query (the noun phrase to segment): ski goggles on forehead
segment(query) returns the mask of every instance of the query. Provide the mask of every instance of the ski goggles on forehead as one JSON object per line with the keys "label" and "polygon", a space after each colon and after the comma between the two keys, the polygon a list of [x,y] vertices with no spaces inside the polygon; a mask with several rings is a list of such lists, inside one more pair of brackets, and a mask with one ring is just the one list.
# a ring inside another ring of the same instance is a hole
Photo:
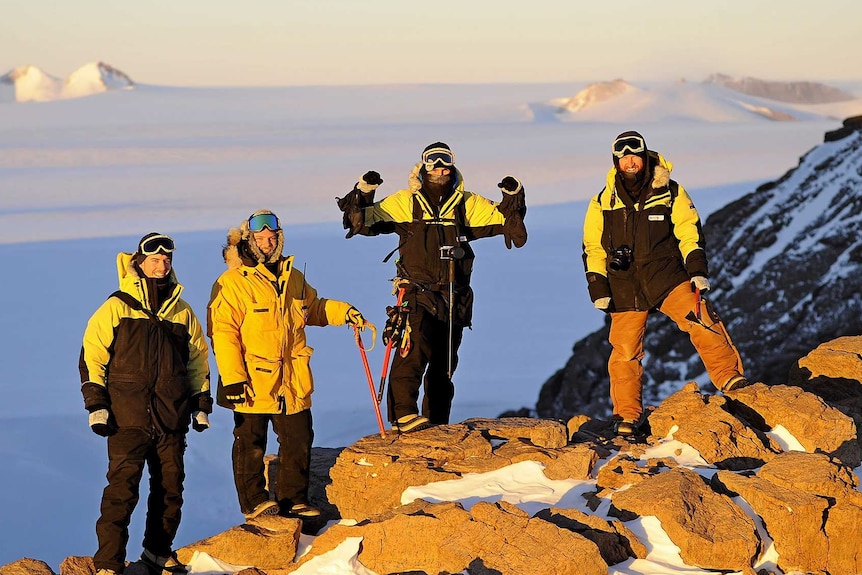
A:
{"label": "ski goggles on forehead", "polygon": [[635,155],[645,153],[646,147],[643,138],[636,136],[627,136],[625,137],[619,138],[613,142],[612,148],[612,152],[615,157],[620,158],[626,155]]}
{"label": "ski goggles on forehead", "polygon": [[271,231],[277,231],[280,229],[277,217],[273,214],[269,213],[264,213],[251,216],[248,220],[249,230],[252,232],[260,232],[268,228]]}
{"label": "ski goggles on forehead", "polygon": [[433,148],[423,153],[422,160],[425,166],[426,170],[430,171],[439,166],[446,167],[452,167],[454,164],[454,155],[450,150],[443,148]]}
{"label": "ski goggles on forehead", "polygon": [[139,247],[140,253],[146,256],[150,256],[158,254],[160,252],[169,255],[175,250],[175,244],[173,239],[166,235],[156,235],[142,241]]}

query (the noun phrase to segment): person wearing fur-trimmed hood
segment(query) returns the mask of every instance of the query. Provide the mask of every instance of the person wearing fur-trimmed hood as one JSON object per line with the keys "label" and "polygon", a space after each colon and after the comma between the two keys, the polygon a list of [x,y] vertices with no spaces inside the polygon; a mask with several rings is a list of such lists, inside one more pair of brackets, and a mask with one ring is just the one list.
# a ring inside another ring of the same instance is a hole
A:
{"label": "person wearing fur-trimmed hood", "polygon": [[[503,236],[507,248],[523,246],[527,242],[525,192],[520,180],[506,175],[498,185],[503,199],[498,203],[466,189],[462,175],[455,165],[455,155],[447,144],[437,141],[427,146],[408,177],[408,187],[394,192],[380,201],[374,202],[375,191],[383,180],[375,170],[365,173],[346,196],[338,200],[348,238],[357,235],[371,236],[392,233],[398,234],[397,284],[403,296],[403,304],[409,311],[406,321],[399,320],[409,332],[410,345],[405,347],[403,336],[393,360],[387,395],[389,420],[399,432],[410,432],[449,422],[454,390],[452,375],[458,364],[458,353],[464,329],[472,324],[473,293],[470,281],[475,256],[470,243],[481,238]],[[421,415],[418,408],[419,391],[425,382]]]}
{"label": "person wearing fur-trimmed hood", "polygon": [[[307,345],[305,326],[349,325],[363,329],[368,325],[361,313],[349,303],[320,297],[301,272],[294,267],[294,256],[283,256],[284,232],[277,216],[269,210],[258,210],[228,234],[223,256],[228,268],[213,285],[208,311],[207,328],[219,372],[217,404],[234,411],[233,472],[241,511],[247,519],[277,513],[297,517],[314,517],[321,513],[308,500],[310,462],[313,434],[311,410],[314,385],[310,365],[313,349]],[[270,422],[279,440],[276,501],[270,501],[264,474],[264,456]]]}
{"label": "person wearing fur-trimmed hood", "polygon": [[142,237],[135,253],[120,252],[116,258],[120,289],[112,294],[91,317],[84,333],[79,365],[85,409],[89,412],[89,425],[96,434],[107,437],[108,469],[96,530],[99,546],[93,559],[98,575],[115,575],[124,571],[129,521],[138,501],[139,486],[145,464],[150,471],[150,487],[141,561],[152,572],[186,572],[171,548],[181,519],[186,437],[190,422],[196,431],[207,430],[212,406],[209,380],[208,349],[201,325],[191,308],[181,297],[183,286],[178,282],[172,262],[175,246],[172,237],[153,232]]}
{"label": "person wearing fur-trimmed hood", "polygon": [[590,297],[596,308],[610,314],[610,341],[612,350],[608,365],[613,412],[617,434],[624,435],[635,433],[642,420],[643,343],[648,313],[655,309],[670,317],[690,338],[717,389],[727,391],[747,385],[740,356],[723,324],[709,302],[697,295],[710,289],[708,263],[700,218],[690,197],[682,186],[670,177],[673,165],[660,154],[648,148],[642,135],[633,130],[618,135],[612,145],[613,167],[608,171],[604,188],[589,202],[583,230],[583,258]]}

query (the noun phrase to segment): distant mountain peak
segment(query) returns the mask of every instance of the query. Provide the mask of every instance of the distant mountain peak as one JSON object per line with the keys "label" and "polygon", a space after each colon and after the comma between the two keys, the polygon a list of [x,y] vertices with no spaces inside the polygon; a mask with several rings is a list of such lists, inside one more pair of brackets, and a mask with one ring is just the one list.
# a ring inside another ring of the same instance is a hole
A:
{"label": "distant mountain peak", "polygon": [[115,89],[131,89],[135,84],[127,74],[101,61],[97,61],[83,65],[63,80],[58,79],[31,65],[20,66],[0,77],[0,102],[26,102],[30,101],[45,102],[60,99],[83,97]]}
{"label": "distant mountain peak", "polygon": [[561,101],[559,106],[561,111],[576,112],[595,104],[605,102],[613,99],[624,94],[640,91],[640,89],[622,79],[616,79],[611,81],[604,81],[590,84],[572,97]]}
{"label": "distant mountain peak", "polygon": [[709,76],[703,83],[716,84],[741,93],[762,98],[797,104],[826,104],[852,100],[856,98],[837,88],[821,83],[804,81],[792,81],[788,82],[776,81],[769,81],[751,77],[735,78],[725,74],[717,73]]}
{"label": "distant mountain peak", "polygon": [[64,97],[79,97],[114,89],[128,89],[133,87],[134,83],[129,76],[118,69],[99,61],[85,64],[70,75],[63,83],[63,90]]}

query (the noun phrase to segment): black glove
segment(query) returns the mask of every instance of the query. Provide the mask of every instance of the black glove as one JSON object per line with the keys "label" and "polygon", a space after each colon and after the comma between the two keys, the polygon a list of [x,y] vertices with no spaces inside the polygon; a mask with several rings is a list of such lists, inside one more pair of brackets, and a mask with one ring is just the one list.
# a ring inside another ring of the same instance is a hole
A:
{"label": "black glove", "polygon": [[502,180],[497,186],[505,193],[514,194],[522,190],[522,186],[519,180],[512,176],[505,176]]}
{"label": "black glove", "polygon": [[362,179],[366,184],[378,186],[383,183],[383,181],[379,173],[375,171],[367,171],[362,177]]}
{"label": "black glove", "polygon": [[225,400],[230,403],[236,405],[246,403],[246,395],[245,388],[248,382],[241,382],[227,385],[223,385],[223,391]]}
{"label": "black glove", "polygon": [[89,425],[93,432],[102,437],[108,437],[115,434],[118,429],[113,416],[109,408],[105,407],[99,407],[91,410],[89,416]]}

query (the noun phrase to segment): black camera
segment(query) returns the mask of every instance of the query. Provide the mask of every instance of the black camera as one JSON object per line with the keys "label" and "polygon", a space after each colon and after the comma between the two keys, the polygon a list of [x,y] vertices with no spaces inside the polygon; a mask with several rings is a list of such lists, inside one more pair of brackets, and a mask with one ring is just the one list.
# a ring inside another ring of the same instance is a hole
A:
{"label": "black camera", "polygon": [[609,268],[614,271],[625,271],[630,267],[632,259],[632,250],[629,246],[625,245],[614,249],[611,254],[608,264]]}
{"label": "black camera", "polygon": [[465,257],[466,253],[463,247],[457,246],[440,246],[440,260],[459,260]]}

